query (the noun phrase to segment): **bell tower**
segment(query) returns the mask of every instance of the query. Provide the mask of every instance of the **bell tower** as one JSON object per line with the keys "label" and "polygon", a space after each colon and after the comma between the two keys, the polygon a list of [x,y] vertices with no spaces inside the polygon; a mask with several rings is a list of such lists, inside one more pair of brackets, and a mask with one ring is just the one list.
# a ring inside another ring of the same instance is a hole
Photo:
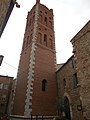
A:
{"label": "bell tower", "polygon": [[40,0],[36,0],[36,3],[40,3]]}
{"label": "bell tower", "polygon": [[15,96],[14,100],[13,109],[12,115],[24,116],[28,117],[32,115],[43,115],[47,116],[56,115],[56,101],[57,93],[56,74],[55,75],[56,67],[56,61],[55,42],[54,30],[53,17],[53,10],[51,9],[49,9],[44,5],[40,3],[40,0],[36,0],[36,4],[33,7],[29,13],[28,11],[26,27],[24,36],[22,49],[20,58],[17,76],[17,82]]}

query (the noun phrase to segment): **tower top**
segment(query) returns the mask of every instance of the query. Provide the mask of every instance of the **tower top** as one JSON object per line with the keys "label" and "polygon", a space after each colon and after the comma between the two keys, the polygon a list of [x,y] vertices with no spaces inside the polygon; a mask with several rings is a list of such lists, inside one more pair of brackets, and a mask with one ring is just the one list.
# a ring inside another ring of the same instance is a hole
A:
{"label": "tower top", "polygon": [[36,3],[40,3],[40,0],[36,0]]}

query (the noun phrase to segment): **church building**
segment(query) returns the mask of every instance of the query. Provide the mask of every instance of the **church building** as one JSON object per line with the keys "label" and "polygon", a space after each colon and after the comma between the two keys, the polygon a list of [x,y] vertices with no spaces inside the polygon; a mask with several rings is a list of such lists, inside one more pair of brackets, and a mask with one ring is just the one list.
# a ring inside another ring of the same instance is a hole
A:
{"label": "church building", "polygon": [[[11,120],[28,120],[32,119],[32,116],[38,116],[38,117],[42,116],[48,117],[52,116],[54,117],[58,115],[62,115],[68,120],[89,120],[90,118],[90,19],[88,22],[72,39],[71,41],[73,46],[73,55],[68,59],[66,63],[62,64],[60,64],[58,70],[57,69],[56,57],[55,44],[54,20],[53,10],[48,8],[44,5],[40,3],[40,0],[36,0],[36,3],[28,13],[26,27],[23,42],[20,58],[17,76],[17,82],[15,90],[15,92],[12,103],[13,103],[12,111],[11,116]],[[42,117],[42,119],[43,120],[44,118]]]}

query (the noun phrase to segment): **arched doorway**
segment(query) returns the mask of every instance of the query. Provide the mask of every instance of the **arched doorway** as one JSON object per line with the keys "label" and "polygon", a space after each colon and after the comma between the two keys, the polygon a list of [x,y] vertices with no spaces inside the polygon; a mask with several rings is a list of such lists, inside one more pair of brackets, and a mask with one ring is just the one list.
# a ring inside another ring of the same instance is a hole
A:
{"label": "arched doorway", "polygon": [[64,99],[64,110],[65,116],[67,120],[71,120],[71,119],[70,106],[69,100],[68,97],[65,96]]}

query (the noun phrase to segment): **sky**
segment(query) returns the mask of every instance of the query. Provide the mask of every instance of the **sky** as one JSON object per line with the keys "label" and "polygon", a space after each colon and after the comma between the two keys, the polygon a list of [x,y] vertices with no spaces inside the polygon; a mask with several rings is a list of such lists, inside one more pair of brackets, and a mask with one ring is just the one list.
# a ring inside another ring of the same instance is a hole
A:
{"label": "sky", "polygon": [[[90,19],[90,0],[41,0],[41,3],[45,5],[50,9],[52,8],[53,9],[54,17],[54,25],[55,37],[56,49],[56,53],[57,63],[60,64],[60,63],[64,63],[71,57],[73,48],[72,47],[72,43],[71,45],[70,41],[79,31]],[[14,7],[14,8],[6,26],[1,38],[0,39],[0,55],[4,55],[4,58],[1,66],[0,67],[0,75],[10,76],[15,78],[17,74],[18,66],[19,63],[22,46],[25,29],[26,23],[26,19],[28,11],[30,11],[34,4],[35,4],[36,0],[18,0],[16,1],[20,4],[20,8],[18,8]]]}

